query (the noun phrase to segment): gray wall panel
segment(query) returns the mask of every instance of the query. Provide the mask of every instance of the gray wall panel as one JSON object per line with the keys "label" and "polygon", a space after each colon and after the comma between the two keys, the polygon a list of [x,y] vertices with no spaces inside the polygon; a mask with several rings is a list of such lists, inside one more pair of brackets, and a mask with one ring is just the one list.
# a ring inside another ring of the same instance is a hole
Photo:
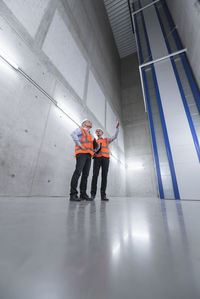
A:
{"label": "gray wall panel", "polygon": [[[111,103],[116,112],[120,116],[120,70],[119,60],[110,29],[104,6],[93,2],[83,4],[82,0],[77,6],[64,1],[57,0],[53,6],[48,6],[38,28],[34,26],[37,33],[34,39],[27,33],[25,24],[20,21],[20,14],[14,16],[4,2],[0,1],[3,16],[0,20],[0,41],[3,49],[24,71],[47,91],[57,101],[65,106],[70,115],[74,114],[79,122],[85,118],[91,119],[95,127],[99,126],[98,116],[91,112],[86,103],[89,67],[94,74],[97,84],[101,89],[106,101]],[[0,122],[1,126],[0,131],[1,142],[0,159],[1,166],[0,173],[0,195],[21,196],[37,195],[46,196],[65,196],[69,194],[69,183],[75,166],[74,145],[70,135],[71,131],[76,127],[54,104],[23,77],[9,66],[0,60],[1,76],[0,74],[1,105]],[[111,166],[109,176],[111,182],[108,188],[110,196],[125,196],[125,189],[124,170],[117,168],[117,162],[111,161]],[[64,41],[56,40],[52,41],[52,37],[58,38],[57,33],[67,34],[72,42],[68,45],[74,55],[79,51],[77,62],[81,55],[84,66],[80,63],[76,64],[79,72],[76,85],[69,80],[74,76],[67,77],[65,72],[71,73],[75,65],[74,58],[67,62],[65,60],[67,56]],[[117,142],[111,145],[119,158],[124,156]],[[49,57],[41,49],[42,43],[45,39],[51,42],[45,49]],[[53,18],[55,8],[60,12],[57,24]],[[49,38],[53,23],[56,34]],[[78,11],[78,6],[81,7],[81,13],[78,19],[76,18]],[[101,40],[96,37],[96,32],[101,32]],[[116,190],[115,181],[120,186],[120,190]],[[88,187],[89,194],[91,179],[91,171]],[[87,12],[88,6],[92,15],[88,16]],[[52,51],[53,56],[49,55],[47,49]],[[94,21],[93,26],[91,26],[91,16]],[[85,26],[85,19],[90,26]],[[59,33],[62,28],[66,29]],[[89,38],[87,43],[85,37]]]}

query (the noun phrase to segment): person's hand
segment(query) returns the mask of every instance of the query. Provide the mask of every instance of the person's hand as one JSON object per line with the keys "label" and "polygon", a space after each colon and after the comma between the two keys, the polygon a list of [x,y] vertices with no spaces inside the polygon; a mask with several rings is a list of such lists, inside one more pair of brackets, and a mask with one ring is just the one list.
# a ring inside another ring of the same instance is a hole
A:
{"label": "person's hand", "polygon": [[117,128],[119,128],[120,124],[119,120],[118,122],[117,120],[116,127]]}
{"label": "person's hand", "polygon": [[86,148],[85,147],[81,145],[82,146],[80,146],[82,150],[86,150]]}

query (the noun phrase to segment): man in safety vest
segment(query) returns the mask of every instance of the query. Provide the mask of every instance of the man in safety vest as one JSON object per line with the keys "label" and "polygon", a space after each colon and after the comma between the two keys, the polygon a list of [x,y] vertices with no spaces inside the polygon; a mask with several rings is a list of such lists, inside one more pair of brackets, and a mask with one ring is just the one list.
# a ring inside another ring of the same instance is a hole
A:
{"label": "man in safety vest", "polygon": [[110,143],[114,141],[117,137],[119,132],[119,124],[120,126],[119,120],[116,125],[116,130],[114,136],[113,136],[109,138],[103,138],[103,130],[101,129],[96,129],[96,134],[98,138],[96,141],[100,146],[100,150],[99,150],[94,154],[93,173],[91,188],[91,198],[94,199],[96,195],[97,187],[97,182],[100,168],[102,169],[101,192],[101,200],[107,201],[109,200],[106,196],[107,178],[109,166],[109,156],[110,158],[109,151],[109,147]]}
{"label": "man in safety vest", "polygon": [[[76,168],[74,172],[71,180],[70,199],[72,201],[89,200],[93,200],[87,195],[86,191],[87,187],[87,181],[90,169],[91,163],[91,157],[92,157],[94,153],[93,146],[93,137],[90,132],[90,130],[92,127],[92,122],[88,120],[84,120],[81,127],[77,128],[76,130],[72,132],[71,136],[75,143]],[[80,186],[80,197],[78,197],[77,187],[79,178],[81,174],[82,173],[81,181]]]}

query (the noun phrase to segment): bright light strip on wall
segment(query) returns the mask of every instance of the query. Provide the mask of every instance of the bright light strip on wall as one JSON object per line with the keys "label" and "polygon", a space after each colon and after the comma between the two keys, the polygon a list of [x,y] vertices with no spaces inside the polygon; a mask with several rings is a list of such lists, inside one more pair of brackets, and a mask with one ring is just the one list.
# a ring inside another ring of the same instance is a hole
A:
{"label": "bright light strip on wall", "polygon": [[110,156],[117,161],[126,168],[128,168],[127,164],[126,163],[121,161],[117,156],[116,158],[116,155],[111,152],[110,151]]}
{"label": "bright light strip on wall", "polygon": [[[8,57],[4,51],[0,49],[0,58],[17,71],[24,77],[49,99],[55,106],[59,109],[75,124],[79,127],[80,125],[74,118],[74,116],[62,103],[59,103],[52,97],[36,82],[27,74],[13,61]],[[110,153],[113,158],[115,159],[125,167],[127,168],[127,165],[111,153]]]}
{"label": "bright light strip on wall", "polygon": [[128,165],[128,170],[140,170],[144,169],[144,167],[143,163],[139,162],[133,162],[129,164]]}
{"label": "bright light strip on wall", "polygon": [[5,54],[3,50],[0,49],[0,58],[10,65],[11,66],[16,70],[20,69],[19,68],[17,64],[13,61],[9,58],[11,57],[9,57]]}
{"label": "bright light strip on wall", "polygon": [[126,231],[123,236],[123,238],[125,242],[128,241],[129,237],[129,235]]}
{"label": "bright light strip on wall", "polygon": [[136,241],[149,242],[150,238],[150,236],[148,232],[146,231],[133,231],[132,234],[132,238]]}
{"label": "bright light strip on wall", "polygon": [[112,251],[113,255],[117,255],[119,253],[120,249],[120,242],[116,242],[113,246]]}
{"label": "bright light strip on wall", "polygon": [[73,122],[79,127],[80,125],[80,123],[74,119],[75,117],[75,115],[74,115],[68,110],[64,104],[57,102],[57,104],[56,104],[59,109]]}

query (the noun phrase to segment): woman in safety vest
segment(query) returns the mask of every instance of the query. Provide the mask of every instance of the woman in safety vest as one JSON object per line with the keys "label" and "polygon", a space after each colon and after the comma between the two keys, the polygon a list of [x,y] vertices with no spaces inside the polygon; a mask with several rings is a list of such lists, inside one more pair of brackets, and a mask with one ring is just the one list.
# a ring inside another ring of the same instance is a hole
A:
{"label": "woman in safety vest", "polygon": [[101,200],[107,201],[109,200],[106,196],[107,178],[109,166],[109,156],[110,158],[109,151],[109,147],[110,143],[114,141],[117,137],[119,132],[119,124],[120,126],[119,120],[116,125],[116,130],[114,136],[113,136],[109,138],[103,138],[103,130],[101,129],[96,129],[96,134],[98,138],[96,141],[100,146],[100,150],[96,153],[94,154],[93,173],[91,188],[91,198],[94,199],[96,195],[97,187],[97,182],[100,168],[102,168],[101,192]]}

